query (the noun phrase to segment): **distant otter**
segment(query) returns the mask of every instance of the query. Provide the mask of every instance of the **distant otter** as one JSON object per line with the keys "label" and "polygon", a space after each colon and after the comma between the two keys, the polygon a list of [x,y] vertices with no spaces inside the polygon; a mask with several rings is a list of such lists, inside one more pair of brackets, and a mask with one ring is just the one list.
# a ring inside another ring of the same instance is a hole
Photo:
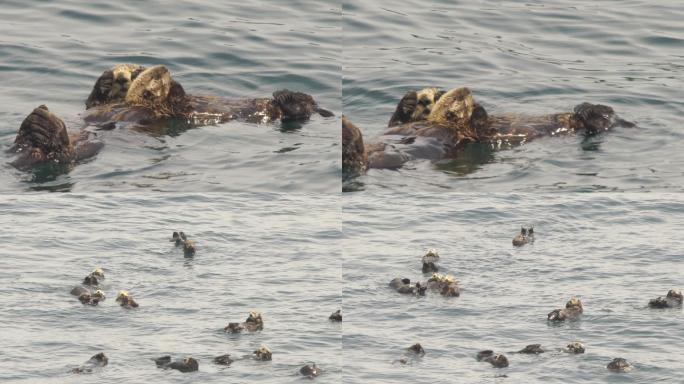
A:
{"label": "distant otter", "polygon": [[288,121],[299,121],[308,120],[312,114],[317,113],[325,117],[333,116],[332,112],[320,108],[311,96],[300,92],[281,90],[274,92],[272,98],[263,98],[236,100],[207,96],[195,96],[186,94],[182,86],[172,78],[168,69],[163,64],[147,68],[135,65],[120,65],[104,72],[97,81],[86,102],[87,111],[84,117],[86,121],[92,123],[131,122],[143,124],[166,119],[181,119],[195,125],[217,124],[237,119],[257,123],[263,123],[277,120]]}
{"label": "distant otter", "polygon": [[263,330],[264,322],[261,313],[255,311],[251,311],[247,319],[242,323],[229,323],[224,329],[225,332],[234,333],[239,333],[246,329],[246,330],[250,332],[254,332]]}
{"label": "distant otter", "polygon": [[342,318],[341,311],[342,310],[338,309],[329,316],[329,320],[335,322],[342,322]]}
{"label": "distant otter", "polygon": [[139,304],[129,295],[128,291],[122,291],[124,290],[118,292],[118,294],[115,301],[120,303],[120,306],[124,308],[138,308]]}
{"label": "distant otter", "polygon": [[172,361],[171,356],[163,356],[154,360],[157,367],[167,369],[175,369],[179,371],[184,373],[198,371],[199,365],[197,360],[191,357],[187,357],[182,360]]}
{"label": "distant otter", "polygon": [[497,368],[501,368],[509,366],[508,360],[505,355],[501,354],[496,354],[491,350],[485,350],[480,352],[476,355],[477,361],[483,361],[488,362]]}
{"label": "distant otter", "polygon": [[196,249],[195,242],[191,240],[187,240],[183,242],[183,248],[184,256],[187,257],[191,257],[195,255],[196,251]]}
{"label": "distant otter", "polygon": [[27,170],[37,165],[44,164],[50,164],[64,166],[68,169],[76,163],[94,156],[104,146],[100,142],[89,140],[90,133],[85,130],[69,133],[63,121],[49,110],[44,104],[33,110],[23,121],[13,144],[8,151],[19,156],[10,164],[21,170]]}
{"label": "distant otter", "polygon": [[547,316],[548,321],[564,321],[567,319],[571,320],[576,318],[583,313],[583,308],[582,304],[580,300],[576,298],[572,298],[566,303],[566,307],[563,309],[558,309],[551,311]]}
{"label": "distant otter", "polygon": [[585,353],[585,348],[584,344],[578,341],[576,341],[569,344],[564,348],[561,350],[564,352],[575,354],[580,354]]}
{"label": "distant otter", "polygon": [[72,369],[69,373],[75,373],[79,374],[84,373],[92,373],[94,369],[103,367],[108,364],[108,358],[105,354],[101,352],[93,356],[81,366],[77,368]]}
{"label": "distant otter", "polygon": [[304,365],[304,366],[300,368],[299,373],[308,378],[312,379],[319,376],[322,372],[321,369],[317,367],[315,363],[310,364],[312,365]]}
{"label": "distant otter", "polygon": [[541,344],[530,344],[532,345],[527,345],[526,347],[516,353],[527,354],[540,354],[546,352],[541,348]]}
{"label": "distant otter", "polygon": [[395,278],[389,282],[389,286],[393,288],[398,292],[404,294],[413,294],[421,296],[425,295],[427,287],[419,282],[412,286],[409,278]]}
{"label": "distant otter", "polygon": [[534,242],[534,232],[533,227],[529,227],[528,229],[521,227],[520,235],[519,233],[512,241],[513,245],[516,246],[522,246],[528,243],[530,243]]}
{"label": "distant otter", "polygon": [[442,296],[449,297],[456,297],[460,296],[460,290],[457,282],[454,277],[450,275],[434,273],[427,282],[427,287],[430,289],[434,289],[439,291]]}
{"label": "distant otter", "polygon": [[106,297],[104,292],[98,289],[92,294],[88,292],[80,294],[78,298],[81,303],[85,305],[89,305],[94,306],[99,304],[99,302],[104,301]]}
{"label": "distant otter", "polygon": [[343,120],[343,173],[350,175],[359,174],[368,168],[379,168],[396,169],[412,159],[437,160],[456,157],[468,143],[482,143],[494,149],[516,146],[540,137],[576,133],[594,134],[606,131],[618,126],[631,127],[635,125],[616,117],[612,107],[597,104],[583,103],[575,107],[572,113],[560,113],[536,117],[530,117],[509,115],[489,116],[483,107],[473,99],[470,90],[462,87],[453,89],[439,95],[425,118],[426,109],[412,101],[415,97],[409,92],[400,102],[387,130],[374,142],[364,144],[360,130],[348,120]]}
{"label": "distant otter", "polygon": [[417,358],[423,357],[426,353],[424,349],[420,343],[417,343],[407,348],[405,352],[403,357],[395,361],[402,364],[410,364]]}
{"label": "distant otter", "polygon": [[681,306],[683,301],[683,296],[681,291],[676,289],[670,289],[665,298],[660,297],[653,299],[649,301],[648,306],[652,308],[669,308]]}
{"label": "distant otter", "polygon": [[625,372],[629,372],[632,368],[631,364],[627,362],[627,360],[623,358],[615,358],[607,365],[607,369],[614,371]]}
{"label": "distant otter", "polygon": [[220,365],[229,365],[234,361],[229,354],[223,354],[225,355],[218,356],[213,359],[214,363]]}
{"label": "distant otter", "polygon": [[261,361],[268,361],[272,360],[272,354],[271,350],[267,347],[265,346],[261,346],[261,347],[253,352],[252,357],[253,359]]}
{"label": "distant otter", "polygon": [[422,273],[433,273],[438,272],[438,268],[436,263],[440,258],[437,250],[432,248],[431,247],[421,259],[422,263]]}

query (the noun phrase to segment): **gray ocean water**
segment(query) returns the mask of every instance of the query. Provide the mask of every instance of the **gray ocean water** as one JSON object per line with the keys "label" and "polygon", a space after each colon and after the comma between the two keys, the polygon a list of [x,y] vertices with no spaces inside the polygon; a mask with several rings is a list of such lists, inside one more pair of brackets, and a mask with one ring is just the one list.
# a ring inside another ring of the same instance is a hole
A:
{"label": "gray ocean water", "polygon": [[[655,310],[647,308],[648,300],[665,295],[670,288],[683,288],[684,270],[681,266],[684,244],[679,233],[683,224],[684,200],[677,194],[558,194],[543,196],[527,194],[452,194],[446,195],[405,193],[401,198],[390,194],[347,194],[343,197],[344,313],[344,382],[349,383],[453,383],[680,383],[683,366],[681,355],[684,336],[682,308]],[[441,272],[454,275],[461,288],[461,297],[445,298],[438,294],[416,297],[401,295],[386,285],[394,276],[424,281],[430,276],[422,274],[420,259],[427,248],[439,248]],[[550,325],[545,318],[548,312],[561,307],[574,295],[584,303],[584,313],[579,321]],[[487,349],[507,354],[511,366],[499,370],[475,359],[476,352]],[[427,354],[410,365],[394,363],[409,345],[420,342]],[[517,249],[510,244],[522,225],[534,225],[536,242]],[[605,366],[615,357],[623,357],[633,364],[634,370],[626,374],[609,372]],[[571,355],[555,350],[577,339],[586,345],[586,354]],[[510,354],[537,342],[548,351],[540,355]]]}
{"label": "gray ocean water", "polygon": [[0,7],[0,106],[0,190],[14,192],[30,190],[75,191],[278,191],[337,192],[340,188],[339,118],[315,117],[306,124],[250,124],[235,122],[188,130],[170,125],[168,132],[146,133],[123,129],[96,132],[106,146],[95,159],[74,169],[65,176],[50,172],[22,173],[7,165],[10,160],[3,151],[10,146],[23,119],[37,106],[45,104],[73,129],[84,128],[80,115],[85,109],[84,102],[101,73],[117,63],[135,63],[148,66],[159,64],[166,65],[188,93],[231,97],[269,97],[276,89],[287,88],[312,94],[321,106],[341,114],[340,89],[341,15],[339,3],[330,1],[194,1],[190,2],[154,1],[37,1],[5,0]]}
{"label": "gray ocean water", "polygon": [[425,161],[412,162],[399,171],[373,170],[346,188],[373,191],[393,190],[460,191],[570,191],[641,190],[680,191],[684,181],[681,170],[684,160],[681,148],[684,107],[682,92],[684,85],[684,8],[680,2],[622,1],[429,1],[371,1],[349,0],[343,5],[343,97],[344,113],[361,128],[367,141],[383,131],[398,101],[408,90],[434,86],[448,88],[467,86],[490,115],[509,113],[536,115],[567,111],[584,101],[611,105],[621,117],[638,123],[639,129],[623,129],[588,139],[576,136],[542,139],[515,149],[492,153],[484,148],[473,147],[456,160],[435,164]]}
{"label": "gray ocean water", "polygon": [[[0,275],[0,305],[3,319],[0,323],[0,382],[39,383],[276,383],[301,382],[300,367],[313,361],[326,371],[316,381],[339,384],[341,373],[341,324],[328,321],[329,314],[341,307],[340,199],[306,195],[236,194],[226,197],[215,194],[154,195],[112,194],[54,194],[0,198],[4,237]],[[84,306],[68,292],[97,266],[104,268],[106,278],[102,287],[109,297],[97,307]],[[199,372],[191,373],[157,369],[152,359],[168,354],[176,358],[192,356],[199,360]],[[227,368],[212,364],[213,357],[228,353],[235,357],[249,354],[263,344],[273,350],[272,362],[237,361]],[[228,335],[222,329],[230,322],[244,321],[251,310],[262,311],[265,323],[263,332]],[[95,374],[74,375],[66,373],[100,351],[109,355],[109,365]],[[182,230],[197,243],[197,255],[189,259],[168,240],[173,230]],[[127,289],[141,307],[128,311],[114,303],[116,292]]]}

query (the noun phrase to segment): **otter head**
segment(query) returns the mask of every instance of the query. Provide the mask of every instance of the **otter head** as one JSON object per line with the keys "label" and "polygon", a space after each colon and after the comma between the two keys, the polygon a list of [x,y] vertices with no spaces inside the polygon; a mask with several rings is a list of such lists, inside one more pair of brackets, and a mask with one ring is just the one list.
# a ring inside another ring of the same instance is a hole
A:
{"label": "otter head", "polygon": [[87,109],[96,106],[118,101],[124,100],[131,85],[138,75],[146,69],[138,64],[119,64],[103,72],[96,82],[85,104]]}
{"label": "otter head", "polygon": [[21,125],[14,142],[13,151],[18,152],[25,151],[36,162],[46,161],[50,160],[57,161],[66,161],[72,152],[72,148],[65,124],[61,119],[49,111],[45,105],[41,105],[33,110],[24,120]]}
{"label": "otter head", "polygon": [[501,354],[494,354],[496,355],[490,357],[485,360],[489,362],[493,365],[493,366],[499,368],[508,367],[509,363],[505,355]]}
{"label": "otter head", "polygon": [[101,301],[105,299],[105,294],[102,290],[98,289],[91,296],[99,301]]}
{"label": "otter head", "polygon": [[626,372],[631,370],[631,366],[627,361],[626,359],[622,358],[614,358],[606,367],[610,370]]}
{"label": "otter head", "polygon": [[668,298],[673,299],[679,302],[680,303],[682,303],[683,299],[683,296],[681,291],[677,289],[673,289],[669,290],[666,296]]}
{"label": "otter head", "polygon": [[318,105],[311,95],[304,93],[291,91],[287,89],[284,89],[273,92],[273,101],[280,110],[282,114],[281,120],[285,122],[292,121],[306,121],[315,113],[317,113],[324,117],[330,117],[335,115],[331,112],[319,107]]}
{"label": "otter head", "polygon": [[271,350],[267,347],[265,346],[261,346],[261,347],[253,352],[253,355],[255,359],[260,360],[271,360],[272,358],[272,354]]}
{"label": "otter head", "polygon": [[197,371],[199,366],[197,360],[191,357],[187,357],[183,359],[183,364],[188,371]]}
{"label": "otter head", "polygon": [[417,343],[411,346],[412,347],[407,348],[408,352],[411,352],[421,356],[425,355],[425,351],[421,344],[419,343]]}
{"label": "otter head", "polygon": [[445,91],[439,89],[434,87],[430,87],[417,91],[409,91],[404,95],[398,104],[388,124],[388,127],[418,121],[426,120],[432,111],[437,101],[441,98]]}
{"label": "otter head", "polygon": [[365,172],[368,166],[368,156],[364,144],[362,134],[359,128],[353,124],[353,123],[343,115],[342,120],[342,158],[343,178],[347,179],[355,177]]}
{"label": "otter head", "polygon": [[106,366],[108,363],[108,357],[102,352],[92,356],[89,360],[94,363],[100,366]]}
{"label": "otter head", "polygon": [[169,71],[164,65],[157,65],[141,72],[131,84],[125,97],[125,101],[129,104],[138,105],[163,105],[167,103],[172,84],[172,79]]}
{"label": "otter head", "polygon": [[572,297],[566,304],[566,309],[574,309],[581,310],[583,309],[581,301],[577,298]]}
{"label": "otter head", "polygon": [[616,117],[612,107],[598,104],[591,104],[586,102],[578,105],[574,108],[574,117],[581,122],[587,133],[591,134],[609,130],[611,128],[616,125]]}
{"label": "otter head", "polygon": [[93,276],[94,276],[100,279],[104,279],[104,273],[102,268],[96,268],[96,269],[92,271],[90,275]]}
{"label": "otter head", "polygon": [[565,350],[570,353],[579,354],[584,353],[585,351],[585,347],[582,342],[576,341],[567,345]]}
{"label": "otter head", "polygon": [[467,137],[477,138],[484,134],[487,126],[487,114],[484,108],[473,100],[471,91],[465,87],[461,87],[452,89],[440,97],[426,120],[436,123],[454,126]]}
{"label": "otter head", "polygon": [[115,301],[119,302],[123,302],[128,300],[130,298],[129,293],[130,292],[122,290],[120,291],[119,291],[115,300]]}
{"label": "otter head", "polygon": [[245,322],[248,323],[252,323],[258,325],[263,325],[263,321],[261,313],[256,311],[251,311],[248,317]]}

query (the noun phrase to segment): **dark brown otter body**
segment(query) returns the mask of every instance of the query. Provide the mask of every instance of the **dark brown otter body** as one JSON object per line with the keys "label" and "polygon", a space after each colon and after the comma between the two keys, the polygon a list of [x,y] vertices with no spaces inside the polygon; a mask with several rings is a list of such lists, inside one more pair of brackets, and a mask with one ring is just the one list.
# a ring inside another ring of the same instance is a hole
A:
{"label": "dark brown otter body", "polygon": [[311,96],[307,94],[285,90],[275,91],[272,98],[239,99],[239,100],[209,96],[195,96],[186,94],[182,86],[172,78],[167,68],[161,65],[149,68],[129,64],[117,66],[104,72],[98,80],[86,102],[87,111],[84,118],[87,122],[96,123],[128,122],[146,124],[165,119],[182,119],[193,125],[216,124],[238,119],[249,122],[262,123],[280,120],[285,121],[298,121],[307,120],[315,113],[328,117],[333,115],[330,111],[320,108]]}
{"label": "dark brown otter body", "polygon": [[92,357],[82,365],[78,367],[71,370],[70,373],[75,373],[79,374],[84,373],[92,373],[94,369],[103,367],[108,364],[108,357],[103,353],[98,353]]}
{"label": "dark brown otter body", "polygon": [[88,141],[90,134],[86,131],[69,133],[63,121],[49,110],[44,104],[33,110],[22,122],[13,145],[8,152],[19,155],[11,164],[21,170],[26,170],[36,165],[43,164],[50,164],[63,165],[69,167],[79,161],[93,156],[102,148],[103,144],[95,141]]}
{"label": "dark brown otter body", "polygon": [[[429,99],[416,103],[413,97],[404,97],[400,102],[387,130],[377,139],[364,145],[361,131],[348,120],[343,120],[343,147],[343,169],[345,174],[356,175],[368,168],[380,168],[397,169],[408,161],[415,159],[437,160],[457,157],[467,144],[476,142],[488,145],[495,150],[520,145],[540,137],[576,133],[596,134],[618,126],[633,126],[635,125],[616,117],[611,106],[583,103],[575,107],[573,112],[552,114],[538,117],[509,115],[489,116],[483,107],[474,101],[468,88],[457,88],[445,93],[435,93],[432,106]],[[414,112],[414,108],[420,109],[419,113]]]}

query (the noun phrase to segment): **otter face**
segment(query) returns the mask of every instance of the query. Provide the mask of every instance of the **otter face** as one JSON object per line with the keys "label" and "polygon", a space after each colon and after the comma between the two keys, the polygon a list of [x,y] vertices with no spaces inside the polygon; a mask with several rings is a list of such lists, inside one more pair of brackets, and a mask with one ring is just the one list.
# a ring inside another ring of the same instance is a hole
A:
{"label": "otter face", "polygon": [[141,72],[131,84],[125,97],[125,101],[130,104],[139,105],[161,105],[167,102],[172,83],[171,75],[168,69],[162,65],[157,65]]}
{"label": "otter face", "polygon": [[254,359],[264,361],[270,361],[272,358],[272,353],[269,348],[265,346],[261,346],[261,347],[253,352],[253,355]]}
{"label": "otter face", "polygon": [[102,268],[96,268],[96,269],[92,271],[90,275],[93,276],[94,276],[100,279],[104,279],[104,273]]}
{"label": "otter face", "polygon": [[307,121],[314,113],[318,113],[324,117],[330,117],[334,115],[333,113],[327,110],[320,108],[312,96],[304,93],[291,91],[287,89],[284,89],[273,92],[273,102],[278,106],[282,113],[281,120],[285,122],[292,121]]}
{"label": "otter face", "polygon": [[436,103],[445,92],[434,87],[430,87],[417,91],[409,91],[404,95],[398,104],[393,115],[388,123],[388,127],[411,122],[426,120],[433,109]]}
{"label": "otter face", "polygon": [[118,101],[124,100],[132,82],[145,68],[139,65],[133,64],[119,64],[103,72],[96,82],[85,104],[87,109],[100,105]]}
{"label": "otter face", "polygon": [[191,357],[187,357],[183,359],[183,365],[185,365],[186,366],[188,371],[197,371],[198,369],[198,361],[195,359]]}
{"label": "otter face", "polygon": [[262,324],[263,324],[263,321],[261,313],[256,311],[251,311],[248,317],[245,322],[249,323]]}
{"label": "otter face", "polygon": [[106,297],[104,292],[102,290],[98,289],[92,295],[92,297],[97,299],[99,301],[103,301],[105,298]]}
{"label": "otter face", "polygon": [[430,262],[435,262],[439,261],[440,257],[437,249],[431,248],[430,248],[422,258],[423,263]]}
{"label": "otter face", "polygon": [[494,367],[499,368],[508,367],[509,363],[506,357],[502,354],[495,354],[495,355],[485,360],[491,363]]}
{"label": "otter face", "polygon": [[591,104],[586,102],[578,105],[574,108],[574,115],[578,120],[582,122],[587,132],[591,134],[606,131],[615,126],[616,120],[615,114],[612,108],[608,106],[597,104]]}
{"label": "otter face", "polygon": [[473,100],[472,95],[469,89],[465,87],[453,89],[441,96],[426,120],[438,123],[458,123],[460,122],[469,123],[471,116],[472,116],[475,104]]}
{"label": "otter face", "polygon": [[129,292],[127,291],[122,290],[120,291],[119,291],[115,300],[117,302],[121,302],[128,298],[129,298]]}
{"label": "otter face", "polygon": [[624,372],[630,371],[632,367],[631,366],[627,361],[626,359],[622,358],[614,358],[606,367],[610,370]]}
{"label": "otter face", "polygon": [[66,127],[63,121],[58,117],[50,112],[45,105],[41,105],[33,110],[24,120],[21,125],[17,134],[14,144],[14,151],[18,152],[27,151],[31,158],[35,161],[43,161],[54,160],[59,161],[67,157],[71,150],[71,145]]}
{"label": "otter face", "polygon": [[575,354],[581,354],[585,352],[585,346],[580,342],[576,341],[567,345],[564,351]]}
{"label": "otter face", "polygon": [[583,309],[581,301],[577,298],[571,298],[566,304],[566,309],[574,309],[579,310],[581,311]]}

